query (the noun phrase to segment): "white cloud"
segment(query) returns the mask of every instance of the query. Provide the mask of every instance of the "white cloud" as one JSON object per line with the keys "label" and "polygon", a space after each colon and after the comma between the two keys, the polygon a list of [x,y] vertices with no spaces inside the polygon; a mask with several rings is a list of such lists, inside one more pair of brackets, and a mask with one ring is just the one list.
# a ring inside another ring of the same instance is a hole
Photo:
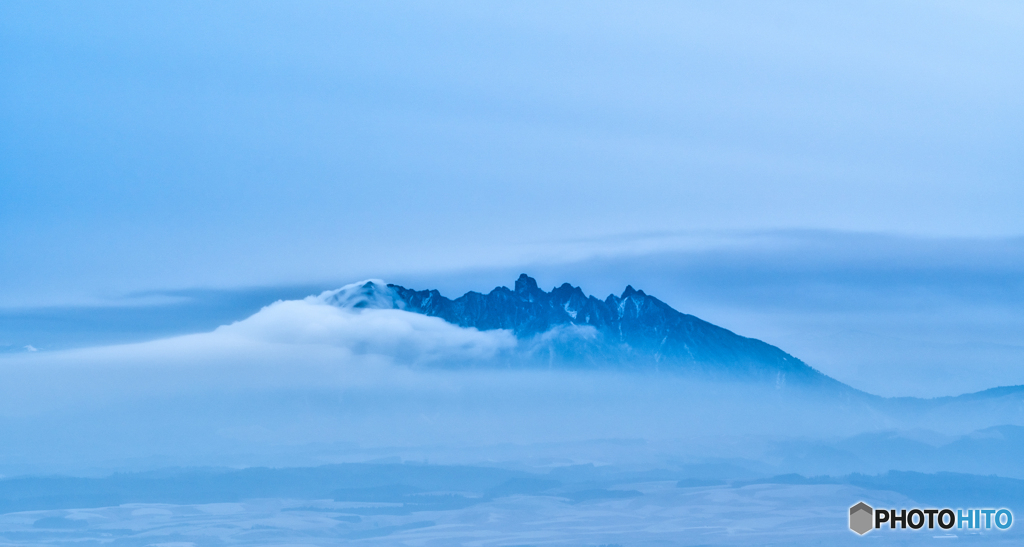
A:
{"label": "white cloud", "polygon": [[[359,362],[391,363],[416,365],[442,361],[446,363],[487,360],[516,346],[516,337],[508,330],[482,331],[450,324],[442,319],[396,309],[390,290],[380,280],[355,284],[301,300],[277,301],[247,318],[218,328],[211,332],[180,336],[141,343],[89,348],[45,353],[31,358],[76,365],[147,365],[156,364],[209,365],[245,362],[331,362],[337,364],[353,364],[353,357],[362,357]],[[31,353],[36,349],[29,346],[25,349]]]}
{"label": "white cloud", "polygon": [[218,328],[207,336],[235,341],[244,340],[261,343],[293,345],[322,345],[342,348],[356,355],[379,355],[410,363],[428,362],[440,359],[490,359],[500,351],[513,348],[516,343],[515,337],[507,330],[480,331],[473,328],[464,328],[448,323],[441,319],[395,309],[357,309],[336,307],[315,299],[307,299],[300,301],[278,301],[243,321]]}

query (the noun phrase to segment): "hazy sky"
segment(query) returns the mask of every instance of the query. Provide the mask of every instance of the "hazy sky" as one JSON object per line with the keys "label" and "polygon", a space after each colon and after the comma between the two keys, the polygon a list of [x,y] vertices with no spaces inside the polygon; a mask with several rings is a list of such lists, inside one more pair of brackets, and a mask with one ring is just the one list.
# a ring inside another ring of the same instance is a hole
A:
{"label": "hazy sky", "polygon": [[[35,343],[46,349],[202,330],[245,316],[277,297],[293,298],[370,276],[443,291],[449,296],[509,284],[521,270],[536,274],[545,288],[567,281],[601,297],[631,282],[682,310],[775,344],[840,379],[879,393],[887,390],[876,374],[901,374],[892,394],[945,394],[1016,382],[1024,353],[1024,239],[1024,6],[1015,2],[619,2],[395,3],[287,2],[59,3],[11,1],[0,3],[0,306],[0,349],[10,351]],[[213,304],[107,315],[94,311],[25,312],[36,307],[125,303],[141,308],[199,295]],[[258,285],[263,292],[229,293]]]}
{"label": "hazy sky", "polygon": [[577,242],[633,234],[793,228],[947,236],[1003,237],[1024,234],[1024,7],[1015,2],[709,2],[533,3],[149,2],[62,3],[5,1],[0,13],[0,306],[84,301],[154,288],[219,287],[349,280],[389,273],[504,266],[558,257]]}

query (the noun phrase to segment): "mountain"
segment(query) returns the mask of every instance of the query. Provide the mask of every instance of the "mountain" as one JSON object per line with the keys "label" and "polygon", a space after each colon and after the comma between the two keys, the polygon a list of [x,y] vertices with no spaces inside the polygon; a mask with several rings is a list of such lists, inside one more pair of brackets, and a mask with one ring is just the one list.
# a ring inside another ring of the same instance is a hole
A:
{"label": "mountain", "polygon": [[551,367],[606,368],[697,373],[706,375],[750,378],[782,384],[790,382],[846,386],[827,377],[781,349],[756,339],[744,337],[690,315],[679,312],[658,299],[628,285],[620,296],[610,295],[603,300],[587,295],[579,288],[566,283],[547,292],[539,288],[534,279],[523,273],[516,281],[513,289],[498,287],[486,294],[471,292],[454,299],[445,298],[436,290],[415,290],[374,280],[321,295],[323,301],[339,307],[400,309],[439,318],[456,325],[483,330],[508,329],[520,340],[520,352],[511,359],[513,364]]}

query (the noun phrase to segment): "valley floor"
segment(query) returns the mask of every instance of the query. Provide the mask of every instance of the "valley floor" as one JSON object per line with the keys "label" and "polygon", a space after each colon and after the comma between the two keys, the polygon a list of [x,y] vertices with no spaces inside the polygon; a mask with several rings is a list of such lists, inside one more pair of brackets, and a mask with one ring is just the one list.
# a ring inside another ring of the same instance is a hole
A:
{"label": "valley floor", "polygon": [[904,507],[925,506],[900,494],[839,484],[823,485],[759,484],[740,486],[678,487],[675,481],[614,484],[607,489],[576,493],[575,499],[551,495],[514,495],[451,508],[409,512],[401,503],[342,502],[321,500],[259,499],[235,503],[189,504],[128,504],[105,508],[16,512],[0,515],[0,545],[86,545],[179,547],[237,545],[335,545],[468,546],[585,545],[657,546],[679,545],[897,545],[941,544],[1018,545],[1024,540],[1020,525],[1007,530],[874,530],[862,538],[847,530],[848,506],[862,500],[877,506]]}

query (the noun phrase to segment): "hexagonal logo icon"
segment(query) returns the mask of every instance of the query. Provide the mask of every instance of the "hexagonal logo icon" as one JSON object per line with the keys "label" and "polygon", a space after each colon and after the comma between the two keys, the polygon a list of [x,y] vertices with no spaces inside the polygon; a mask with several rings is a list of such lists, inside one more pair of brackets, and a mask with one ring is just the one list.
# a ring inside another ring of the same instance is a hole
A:
{"label": "hexagonal logo icon", "polygon": [[864,535],[873,528],[873,508],[864,502],[860,502],[850,508],[849,525],[850,529],[860,535]]}

